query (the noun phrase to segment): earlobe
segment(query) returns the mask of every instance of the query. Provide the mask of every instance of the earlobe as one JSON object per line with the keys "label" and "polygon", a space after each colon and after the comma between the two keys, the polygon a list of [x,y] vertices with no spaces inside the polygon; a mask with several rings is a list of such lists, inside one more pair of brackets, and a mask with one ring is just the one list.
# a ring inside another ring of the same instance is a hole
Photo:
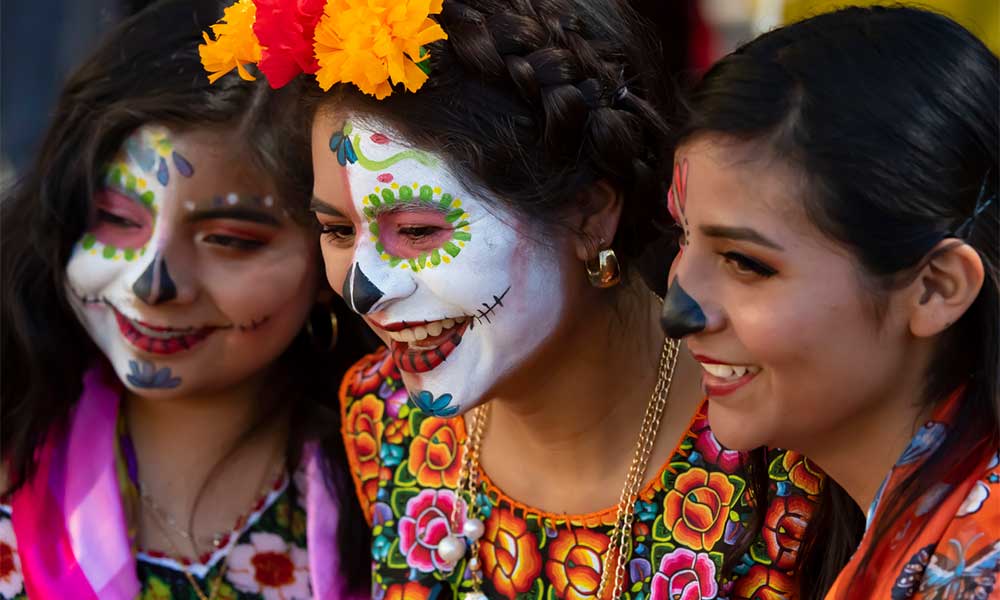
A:
{"label": "earlobe", "polygon": [[578,258],[584,262],[595,257],[599,251],[608,248],[615,236],[623,207],[623,199],[619,190],[606,181],[600,180],[582,192],[579,201],[581,219],[576,240],[576,253]]}
{"label": "earlobe", "polygon": [[916,286],[913,296],[909,326],[911,333],[917,337],[932,337],[942,332],[959,320],[977,298],[984,282],[985,273],[982,260],[977,251],[968,244],[950,238],[939,243],[929,254],[929,258],[912,285]]}

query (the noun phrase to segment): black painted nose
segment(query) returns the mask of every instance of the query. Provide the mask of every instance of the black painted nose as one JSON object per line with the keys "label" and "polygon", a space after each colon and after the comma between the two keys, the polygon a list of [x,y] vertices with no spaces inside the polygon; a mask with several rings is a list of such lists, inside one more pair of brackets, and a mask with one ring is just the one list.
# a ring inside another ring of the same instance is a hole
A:
{"label": "black painted nose", "polygon": [[680,339],[688,335],[704,330],[707,325],[707,318],[699,305],[682,287],[679,278],[675,278],[669,289],[665,298],[661,314],[661,326],[666,335],[675,339]]}
{"label": "black painted nose", "polygon": [[359,314],[367,314],[371,309],[384,295],[365,275],[358,264],[354,263],[344,283],[342,290],[342,295],[352,309]]}
{"label": "black painted nose", "polygon": [[167,302],[176,298],[177,294],[176,286],[171,277],[163,254],[157,253],[150,264],[135,282],[132,287],[135,295],[147,304],[154,305]]}

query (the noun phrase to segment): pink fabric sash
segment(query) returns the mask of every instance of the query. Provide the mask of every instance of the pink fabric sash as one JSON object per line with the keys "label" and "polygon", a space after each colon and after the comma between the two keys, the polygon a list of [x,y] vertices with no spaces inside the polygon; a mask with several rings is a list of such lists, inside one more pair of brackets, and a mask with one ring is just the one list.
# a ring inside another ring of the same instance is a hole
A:
{"label": "pink fabric sash", "polygon": [[[82,396],[70,416],[68,430],[52,431],[38,456],[38,467],[34,477],[13,494],[11,501],[13,526],[17,540],[27,595],[33,600],[66,599],[132,600],[140,594],[135,557],[129,537],[115,462],[116,424],[121,387],[115,375],[104,367],[96,367],[85,373]],[[315,598],[326,600],[350,597],[343,592],[344,583],[339,574],[340,562],[335,540],[339,510],[324,481],[323,463],[318,445],[309,442],[304,449],[303,460],[306,476],[307,536],[312,589]]]}

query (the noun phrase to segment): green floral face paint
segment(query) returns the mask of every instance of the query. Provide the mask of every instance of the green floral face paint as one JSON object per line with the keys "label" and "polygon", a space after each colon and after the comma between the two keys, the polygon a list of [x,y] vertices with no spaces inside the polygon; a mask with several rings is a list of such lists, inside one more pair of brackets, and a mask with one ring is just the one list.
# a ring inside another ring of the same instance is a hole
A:
{"label": "green floral face paint", "polygon": [[[563,276],[555,254],[529,221],[507,210],[494,198],[463,183],[438,155],[412,146],[380,122],[360,121],[336,127],[332,133],[314,134],[317,216],[327,234],[322,245],[329,273],[347,273],[331,283],[389,345],[415,405],[432,415],[451,416],[481,403],[496,383],[521,365],[554,328],[561,314],[564,297],[558,288]],[[315,148],[319,139],[329,148]]]}

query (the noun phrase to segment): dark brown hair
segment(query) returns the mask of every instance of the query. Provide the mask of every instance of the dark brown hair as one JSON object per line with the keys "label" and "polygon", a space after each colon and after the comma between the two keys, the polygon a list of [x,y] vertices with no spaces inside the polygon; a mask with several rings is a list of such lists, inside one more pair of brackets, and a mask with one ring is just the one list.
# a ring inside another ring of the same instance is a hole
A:
{"label": "dark brown hair", "polygon": [[[100,182],[103,169],[129,133],[145,123],[159,123],[179,129],[218,127],[235,131],[245,141],[252,161],[272,178],[284,198],[305,218],[312,185],[309,153],[300,111],[288,110],[286,103],[297,99],[291,90],[272,92],[261,77],[255,83],[242,80],[233,72],[210,86],[196,51],[203,31],[222,16],[223,0],[167,0],[155,4],[121,23],[67,81],[36,159],[0,204],[0,229],[2,233],[2,327],[0,343],[3,376],[0,391],[0,436],[4,465],[9,475],[10,492],[24,484],[35,468],[35,456],[48,431],[64,421],[80,395],[82,375],[100,353],[78,321],[66,297],[65,268],[73,248],[88,226],[92,196]],[[363,352],[359,320],[341,305],[338,311],[341,343],[333,352],[317,350],[302,333],[279,359],[266,391],[269,410],[258,422],[278,413],[290,415],[289,468],[296,467],[304,438],[319,438],[329,465],[330,487],[342,510],[338,538],[343,569],[354,589],[366,590],[369,583],[369,560],[356,550],[370,535],[356,498],[339,432],[338,387],[341,375]]]}

